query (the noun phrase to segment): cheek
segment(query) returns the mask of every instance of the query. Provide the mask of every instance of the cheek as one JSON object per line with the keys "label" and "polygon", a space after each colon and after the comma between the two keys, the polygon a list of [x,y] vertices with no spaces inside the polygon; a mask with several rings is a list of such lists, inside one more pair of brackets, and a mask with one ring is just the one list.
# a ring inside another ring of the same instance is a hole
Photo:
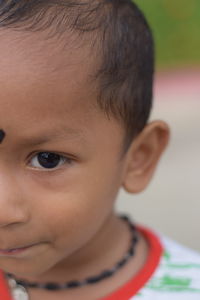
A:
{"label": "cheek", "polygon": [[96,177],[93,181],[88,182],[88,186],[79,184],[76,188],[72,188],[66,187],[65,191],[54,193],[45,194],[40,205],[40,209],[38,215],[40,226],[45,230],[44,234],[51,240],[57,250],[67,255],[71,253],[84,245],[93,237],[103,224],[108,215],[111,213],[116,192],[117,191],[112,189],[106,190],[107,181],[101,179],[101,183]]}
{"label": "cheek", "polygon": [[94,235],[104,222],[105,219],[110,212],[112,207],[109,203],[108,199],[103,198],[103,200],[93,193],[84,193],[77,192],[76,194],[68,193],[63,195],[59,194],[59,197],[56,197],[48,199],[48,206],[45,202],[42,206],[40,212],[40,222],[42,222],[43,228],[46,228],[46,233],[59,249],[64,247],[68,248],[70,252],[70,249],[79,247],[86,242]]}
{"label": "cheek", "polygon": [[94,162],[87,165],[81,165],[61,172],[56,175],[46,175],[38,176],[30,181],[30,185],[27,188],[27,194],[30,190],[37,191],[32,197],[30,202],[32,206],[31,210],[35,214],[31,217],[35,218],[35,225],[37,222],[37,227],[43,228],[44,235],[55,244],[57,248],[62,249],[66,248],[72,251],[84,244],[97,232],[113,209],[113,204],[117,194],[120,184],[120,175],[121,171],[120,166],[110,160],[99,163]]}

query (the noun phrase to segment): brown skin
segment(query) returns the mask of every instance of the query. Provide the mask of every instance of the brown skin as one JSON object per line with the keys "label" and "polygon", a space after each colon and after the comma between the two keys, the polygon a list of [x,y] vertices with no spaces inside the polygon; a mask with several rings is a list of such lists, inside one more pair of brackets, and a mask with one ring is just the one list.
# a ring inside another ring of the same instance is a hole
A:
{"label": "brown skin", "polygon": [[[89,50],[85,47],[77,49],[66,48],[64,53],[54,41],[44,41],[42,33],[32,34],[17,33],[13,31],[2,30],[0,34],[0,102],[1,106],[0,113],[1,127],[7,135],[0,148],[0,206],[4,208],[0,210],[0,249],[15,248],[40,243],[19,256],[0,256],[0,268],[17,276],[29,280],[62,282],[74,279],[83,279],[89,276],[98,274],[103,269],[111,268],[126,252],[130,242],[130,232],[125,223],[118,219],[114,211],[115,200],[121,186],[131,193],[137,193],[145,189],[151,178],[160,157],[167,144],[169,137],[169,128],[163,121],[155,121],[147,125],[143,131],[132,143],[127,153],[121,158],[124,134],[124,130],[119,122],[112,117],[109,121],[105,115],[96,105],[96,94],[88,80],[88,75],[92,73],[92,63],[86,60]],[[148,245],[142,236],[135,255],[128,265],[111,278],[96,285],[68,291],[53,293],[37,290],[30,290],[31,300],[96,299],[104,296],[118,288],[134,275],[144,265],[148,252]],[[69,159],[63,161],[54,169],[45,169],[37,163],[37,152],[54,152]],[[32,144],[35,138],[41,139],[46,135],[50,135],[49,139],[37,145]],[[53,133],[61,135],[54,137]]]}

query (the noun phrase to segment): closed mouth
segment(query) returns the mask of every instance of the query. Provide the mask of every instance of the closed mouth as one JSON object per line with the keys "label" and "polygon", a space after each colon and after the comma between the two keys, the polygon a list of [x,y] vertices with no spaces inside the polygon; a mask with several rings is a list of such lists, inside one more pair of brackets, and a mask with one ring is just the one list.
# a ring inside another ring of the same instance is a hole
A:
{"label": "closed mouth", "polygon": [[35,244],[32,244],[32,245],[20,247],[15,248],[1,249],[0,248],[0,253],[6,254],[9,253],[7,254],[11,253],[14,253],[25,250],[25,249],[29,248]]}

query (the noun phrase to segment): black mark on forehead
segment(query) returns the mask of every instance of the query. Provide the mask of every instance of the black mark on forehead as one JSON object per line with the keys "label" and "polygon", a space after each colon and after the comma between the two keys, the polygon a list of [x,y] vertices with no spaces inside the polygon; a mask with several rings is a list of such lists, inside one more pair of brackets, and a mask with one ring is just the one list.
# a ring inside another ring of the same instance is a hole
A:
{"label": "black mark on forehead", "polygon": [[0,142],[1,144],[6,134],[5,133],[1,128],[0,131]]}

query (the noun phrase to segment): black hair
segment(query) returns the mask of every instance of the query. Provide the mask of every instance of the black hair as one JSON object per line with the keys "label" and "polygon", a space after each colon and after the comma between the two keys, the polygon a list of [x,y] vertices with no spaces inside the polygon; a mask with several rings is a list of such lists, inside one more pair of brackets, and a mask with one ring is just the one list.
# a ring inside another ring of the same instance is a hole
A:
{"label": "black hair", "polygon": [[97,72],[94,76],[98,83],[99,95],[97,98],[97,102],[100,107],[108,116],[112,115],[124,124],[125,129],[126,149],[135,136],[142,131],[148,120],[152,105],[152,91],[154,67],[154,46],[152,34],[148,24],[144,16],[138,7],[130,0],[0,0],[0,27],[9,27],[22,30],[35,31],[52,28],[55,34],[61,34],[67,31],[74,31],[84,34],[93,31],[97,32],[96,37],[98,44],[98,50],[101,57],[101,62]]}

